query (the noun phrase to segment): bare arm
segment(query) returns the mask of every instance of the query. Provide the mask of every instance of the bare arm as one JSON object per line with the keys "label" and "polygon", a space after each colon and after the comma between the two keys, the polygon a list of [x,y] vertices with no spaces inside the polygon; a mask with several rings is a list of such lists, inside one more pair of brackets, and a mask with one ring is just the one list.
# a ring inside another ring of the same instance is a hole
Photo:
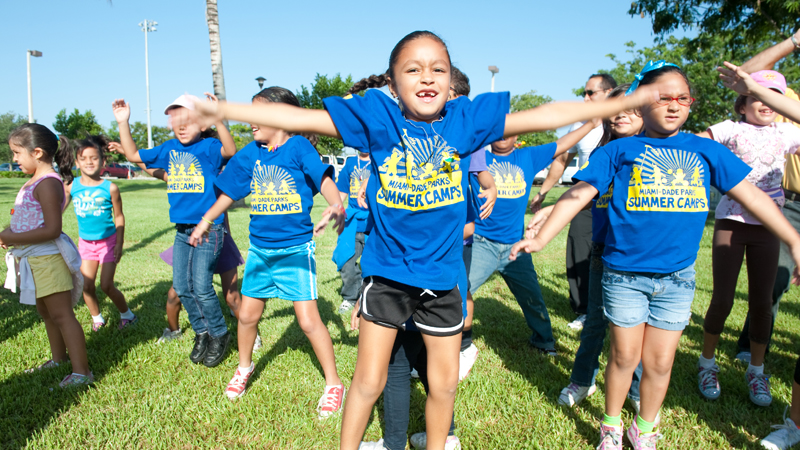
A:
{"label": "bare arm", "polygon": [[602,123],[602,119],[595,118],[585,123],[579,128],[564,135],[556,141],[557,147],[553,157],[555,158],[572,148],[576,145],[594,129]]}
{"label": "bare arm", "polygon": [[62,231],[62,201],[64,193],[61,182],[53,178],[49,178],[40,182],[38,186],[34,189],[33,196],[40,203],[42,210],[44,223],[43,227],[24,232],[16,233],[12,232],[9,228],[0,233],[0,245],[8,246],[12,245],[16,246],[23,245],[43,243],[58,238]]}
{"label": "bare arm", "polygon": [[[795,48],[790,38],[783,41],[759,53],[743,64],[741,66],[742,70],[748,73],[758,72],[756,71],[773,69],[774,66],[778,61],[791,54]],[[794,35],[795,39],[800,40],[800,30],[797,30]]]}
{"label": "bare arm", "polygon": [[[315,133],[320,135],[341,138],[328,112],[324,110],[308,109],[281,103],[271,103],[243,104],[221,102],[217,104],[210,102],[195,103],[195,112],[201,124],[216,122],[226,119],[272,127],[296,133],[303,132]],[[173,118],[173,123],[180,124],[190,120],[192,112],[188,110],[177,112]]]}
{"label": "bare arm", "polygon": [[598,194],[598,190],[593,186],[584,182],[580,182],[564,193],[558,201],[544,224],[536,236],[532,239],[525,239],[513,245],[509,258],[513,260],[520,251],[524,251],[528,253],[540,251],[548,243]]}
{"label": "bare arm", "polygon": [[323,234],[325,228],[331,219],[334,219],[334,228],[340,235],[344,229],[345,211],[341,201],[340,203],[340,193],[333,180],[330,176],[325,175],[320,186],[320,192],[327,201],[329,205],[323,213],[321,221],[317,223],[314,229],[314,236],[319,236]]}
{"label": "bare arm", "polygon": [[68,206],[71,201],[71,189],[73,185],[74,181],[73,179],[73,183],[65,184],[64,187],[64,192],[65,200],[63,204],[62,213],[66,210]]}
{"label": "bare arm", "polygon": [[704,131],[699,133],[696,133],[696,136],[709,139],[713,139],[713,136],[711,131],[709,130]]}
{"label": "bare arm", "polygon": [[130,113],[130,105],[125,102],[124,99],[117,99],[112,104],[113,113],[118,124],[118,129],[120,137],[121,149],[122,153],[128,161],[135,163],[141,163],[142,161],[135,143],[132,137],[129,123]]}
{"label": "bare arm", "polygon": [[340,199],[343,206],[346,202],[347,202],[349,193],[343,192],[340,191]]}
{"label": "bare arm", "polygon": [[796,101],[770,89],[761,86],[757,83],[740,67],[738,67],[726,61],[724,64],[727,68],[723,67],[716,68],[720,73],[720,77],[726,86],[738,93],[744,95],[752,96],[760,100],[782,115],[796,122],[800,122],[800,102]]}
{"label": "bare arm", "polygon": [[563,153],[554,159],[550,166],[549,172],[538,193],[534,195],[529,206],[532,212],[536,213],[540,209],[542,204],[550,190],[558,183],[568,165],[576,155],[575,153]]}
{"label": "bare arm", "polygon": [[481,206],[480,219],[484,220],[490,216],[497,199],[498,194],[494,179],[488,171],[482,171],[477,173],[477,178],[481,187],[483,192],[478,195],[479,198],[485,198],[485,203]]}
{"label": "bare arm", "polygon": [[559,102],[546,104],[529,110],[507,114],[504,132],[505,137],[532,132],[551,130],[576,122],[589,120],[598,117],[607,117],[624,110],[636,109],[657,100],[658,93],[655,86],[642,86],[629,96],[621,96],[600,102]]}
{"label": "bare arm", "polygon": [[114,217],[116,230],[116,242],[114,251],[115,263],[119,263],[123,252],[124,238],[125,220],[122,207],[121,195],[118,186],[111,182],[110,193],[114,213]]}
{"label": "bare arm", "polygon": [[[228,129],[222,120],[218,120],[214,125],[217,131],[217,133],[222,144],[221,154],[223,158],[227,159],[233,157],[237,151],[235,142]],[[209,102],[218,103],[218,99],[213,93],[205,92],[204,94]]]}
{"label": "bare arm", "polygon": [[202,219],[197,225],[188,240],[189,244],[195,247],[202,244],[203,240],[208,241],[207,234],[212,224],[218,217],[226,212],[233,204],[234,200],[223,192],[217,199],[210,209],[204,214]]}

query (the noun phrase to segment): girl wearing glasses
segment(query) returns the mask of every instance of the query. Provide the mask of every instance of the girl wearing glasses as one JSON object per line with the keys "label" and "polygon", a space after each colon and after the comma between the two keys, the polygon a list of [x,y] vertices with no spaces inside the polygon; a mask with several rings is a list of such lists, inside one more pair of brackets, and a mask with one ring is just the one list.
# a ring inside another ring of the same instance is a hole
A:
{"label": "girl wearing glasses", "polygon": [[[698,384],[700,392],[706,399],[715,400],[722,394],[718,378],[719,367],[715,362],[714,353],[726,320],[732,309],[737,281],[744,256],[747,255],[750,316],[751,320],[750,339],[751,359],[745,375],[750,401],[759,406],[770,406],[772,399],[768,377],[764,373],[763,363],[772,325],[772,291],[778,268],[780,242],[762,223],[733,198],[725,195],[716,209],[712,252],[713,270],[713,293],[704,324],[704,345],[698,363]],[[738,122],[727,120],[710,127],[698,136],[710,138],[728,147],[732,153],[753,168],[746,179],[769,196],[779,209],[783,207],[785,199],[781,184],[787,153],[794,153],[800,145],[800,129],[789,123],[775,123],[777,112],[753,96],[740,95],[735,102],[735,111],[741,116]],[[784,94],[787,86],[783,75],[771,70],[763,70],[752,74],[752,78],[761,86]]]}
{"label": "girl wearing glasses", "polygon": [[713,185],[741,204],[792,249],[796,261],[800,261],[800,237],[765,193],[746,180],[750,167],[715,141],[680,132],[694,100],[687,77],[676,65],[660,61],[648,63],[629,89],[629,94],[642,86],[654,84],[660,95],[657,100],[641,108],[645,132],[636,136],[614,141],[596,150],[575,178],[580,181],[559,199],[549,218],[535,237],[516,243],[511,253],[540,251],[593,198],[613,185],[608,202],[608,225],[603,256],[604,270],[602,280],[605,314],[610,323],[611,348],[605,376],[606,390],[605,412],[600,429],[600,450],[621,449],[623,430],[621,412],[635,369],[641,360],[643,371],[640,384],[641,408],[626,433],[634,449],[655,448],[660,437],[655,422],[668,388],[675,353],[683,330],[689,321],[695,288],[695,261],[708,213],[708,189]]}

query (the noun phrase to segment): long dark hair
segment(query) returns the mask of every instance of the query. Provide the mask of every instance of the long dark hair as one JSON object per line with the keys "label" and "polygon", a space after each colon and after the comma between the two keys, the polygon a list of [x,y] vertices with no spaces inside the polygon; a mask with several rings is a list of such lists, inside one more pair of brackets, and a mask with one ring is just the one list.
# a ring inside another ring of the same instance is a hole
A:
{"label": "long dark hair", "polygon": [[370,88],[379,88],[387,85],[390,77],[394,77],[394,69],[398,61],[399,55],[408,44],[413,41],[422,38],[429,38],[434,40],[439,43],[444,47],[448,57],[448,63],[450,60],[449,52],[445,43],[439,36],[432,32],[423,30],[419,30],[408,34],[397,43],[390,54],[389,65],[387,70],[382,74],[376,75],[372,75],[357,82],[347,91],[347,94],[354,94]]}
{"label": "long dark hair", "polygon": [[58,137],[45,126],[35,123],[27,123],[18,127],[11,132],[8,139],[9,143],[24,148],[30,153],[36,148],[40,148],[46,154],[50,161],[49,162],[55,161],[57,165],[59,173],[66,184],[71,183],[73,179],[72,168],[74,161],[74,156],[69,139],[62,135]]}
{"label": "long dark hair", "polygon": [[[612,133],[610,119],[603,119],[603,135],[598,143],[597,148],[604,146],[610,142],[618,138]],[[611,91],[607,97],[609,99],[617,97],[624,94],[627,90],[630,87],[631,83],[625,83],[616,87]]]}
{"label": "long dark hair", "polygon": [[[265,88],[252,97],[252,101],[258,100],[275,103],[283,103],[298,107],[301,107],[300,103],[294,93],[282,87],[274,86]],[[304,137],[316,148],[319,138],[316,134],[310,133],[296,133]],[[289,133],[291,135],[295,135],[295,133]]]}
{"label": "long dark hair", "polygon": [[103,135],[90,135],[78,142],[75,150],[76,160],[86,148],[93,148],[97,149],[100,159],[104,164],[106,161],[106,152],[108,149],[108,145],[111,141],[109,138]]}

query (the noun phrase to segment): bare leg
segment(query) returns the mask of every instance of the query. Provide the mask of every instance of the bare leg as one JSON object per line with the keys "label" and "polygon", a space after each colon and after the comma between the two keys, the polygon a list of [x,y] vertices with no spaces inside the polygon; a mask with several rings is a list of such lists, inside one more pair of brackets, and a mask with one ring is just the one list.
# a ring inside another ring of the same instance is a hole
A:
{"label": "bare leg", "polygon": [[47,307],[41,299],[37,299],[36,304],[37,310],[44,321],[49,343],[51,348],[52,360],[58,363],[68,360],[67,355],[67,351],[61,331],[51,317],[47,308]]}
{"label": "bare leg", "polygon": [[238,268],[234,268],[224,273],[220,274],[221,284],[223,294],[229,307],[233,312],[235,317],[239,319],[239,313],[242,303],[242,297],[239,290],[238,281]]}
{"label": "bare leg", "polygon": [[74,373],[88,375],[90,374],[84,333],[74,314],[71,303],[71,294],[68,290],[37,299],[45,305],[49,314],[53,321],[60,331],[72,362],[72,369]]}
{"label": "bare leg", "polygon": [[98,261],[83,260],[81,266],[81,272],[84,278],[84,283],[83,294],[84,300],[92,316],[96,316],[100,314],[99,306],[99,302],[96,295],[96,289],[95,285],[96,281],[96,276],[98,269]]}
{"label": "bare leg", "polygon": [[112,301],[120,313],[126,313],[129,309],[123,293],[117,289],[114,283],[114,279],[116,268],[116,263],[112,262],[107,263],[103,263],[101,273],[101,289]]}
{"label": "bare leg", "polygon": [[669,331],[646,325],[644,332],[643,348],[641,352],[643,371],[640,386],[641,399],[640,414],[641,418],[649,422],[654,422],[665,397],[668,388],[676,350],[683,331]]}
{"label": "bare leg", "polygon": [[[610,416],[619,416],[631,385],[633,374],[641,359],[645,324],[641,324],[630,328],[623,328],[610,323],[609,328],[611,340],[610,353],[607,364],[605,376],[606,384],[606,400],[605,413]],[[644,393],[644,386],[640,389]]]}
{"label": "bare leg", "polygon": [[792,420],[796,423],[800,423],[800,385],[794,380],[792,390],[792,400],[790,408],[790,416]]}
{"label": "bare leg", "polygon": [[472,329],[473,318],[474,314],[474,302],[471,294],[468,290],[467,295],[467,316],[464,323],[464,330],[466,331]]}
{"label": "bare leg", "polygon": [[298,301],[293,302],[294,309],[298,320],[299,325],[308,338],[324,372],[326,383],[329,386],[342,384],[337,372],[332,342],[328,329],[322,321],[320,317],[316,300]]}
{"label": "bare leg", "polygon": [[764,362],[767,344],[763,344],[757,343],[751,340],[750,343],[751,347],[751,360],[750,364],[754,366],[761,366]]}
{"label": "bare leg", "polygon": [[179,330],[179,317],[181,309],[181,305],[180,300],[173,286],[171,286],[168,292],[167,297],[166,311],[169,329],[173,331]]}
{"label": "bare leg", "polygon": [[265,304],[264,299],[257,299],[243,295],[238,315],[238,338],[239,360],[239,367],[250,367],[252,360],[252,356],[253,348],[257,333],[257,326],[263,312]]}
{"label": "bare leg", "polygon": [[396,329],[384,327],[362,319],[359,326],[359,334],[358,353],[354,375],[344,408],[340,445],[340,450],[357,450],[365,431],[373,405],[381,394],[387,378],[388,368],[391,352],[397,333]]}
{"label": "bare leg", "polygon": [[422,334],[427,351],[429,390],[425,408],[427,440],[427,448],[433,450],[443,450],[452,421],[455,396],[458,383],[459,353],[461,341],[461,335],[442,337]]}
{"label": "bare leg", "polygon": [[703,345],[702,356],[707,359],[712,359],[715,355],[715,350],[717,346],[720,339],[720,334],[711,334],[704,331],[704,340]]}

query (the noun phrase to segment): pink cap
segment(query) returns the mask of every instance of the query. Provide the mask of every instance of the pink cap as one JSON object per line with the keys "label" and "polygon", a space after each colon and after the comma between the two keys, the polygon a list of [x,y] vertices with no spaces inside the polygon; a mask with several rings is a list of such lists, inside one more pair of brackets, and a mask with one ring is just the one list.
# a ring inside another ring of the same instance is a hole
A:
{"label": "pink cap", "polygon": [[170,109],[178,107],[184,107],[190,110],[195,110],[194,103],[201,101],[198,97],[188,94],[183,94],[175,100],[164,110],[164,114],[167,116]]}
{"label": "pink cap", "polygon": [[784,95],[787,87],[785,78],[781,73],[771,70],[762,70],[751,74],[752,79],[760,85],[769,89],[774,89]]}

